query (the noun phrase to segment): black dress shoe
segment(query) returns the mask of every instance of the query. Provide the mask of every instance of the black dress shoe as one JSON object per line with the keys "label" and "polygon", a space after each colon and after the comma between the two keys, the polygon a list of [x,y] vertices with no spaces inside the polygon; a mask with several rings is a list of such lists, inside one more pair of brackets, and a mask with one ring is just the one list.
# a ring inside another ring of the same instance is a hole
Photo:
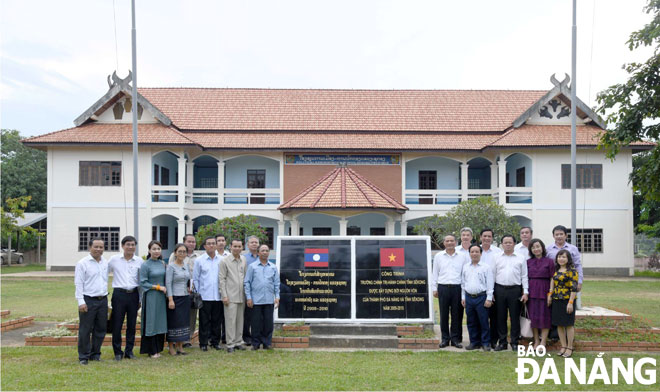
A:
{"label": "black dress shoe", "polygon": [[496,352],[502,351],[507,349],[507,346],[499,345],[493,349],[495,350],[493,351],[498,351]]}
{"label": "black dress shoe", "polygon": [[449,342],[445,341],[443,341],[439,344],[439,348],[444,348],[448,346],[449,346]]}
{"label": "black dress shoe", "polygon": [[461,343],[456,343],[452,342],[451,345],[455,347],[460,349],[464,347],[463,346]]}
{"label": "black dress shoe", "polygon": [[481,348],[483,347],[480,345],[475,345],[471,344],[469,345],[468,346],[464,348],[469,351]]}
{"label": "black dress shoe", "polygon": [[101,362],[101,361],[100,357],[95,357],[88,359],[91,361],[96,361]]}
{"label": "black dress shoe", "polygon": [[81,360],[79,361],[80,365],[88,365],[88,360],[86,359]]}
{"label": "black dress shoe", "polygon": [[259,350],[259,346],[252,346],[251,350],[254,351],[255,351]]}
{"label": "black dress shoe", "polygon": [[192,344],[190,343],[184,343],[182,347],[185,348],[193,347],[192,346]]}
{"label": "black dress shoe", "polygon": [[240,345],[233,347],[237,350],[246,350],[246,348],[244,346]]}
{"label": "black dress shoe", "polygon": [[268,345],[263,345],[263,348],[266,350],[273,350],[273,347]]}
{"label": "black dress shoe", "polygon": [[134,359],[135,357],[135,355],[131,352],[127,352],[124,354],[124,358],[129,359]]}
{"label": "black dress shoe", "polygon": [[234,348],[230,347],[231,348],[227,348],[227,353],[232,353],[234,352]]}
{"label": "black dress shoe", "polygon": [[208,347],[205,345],[201,346],[200,347],[201,351],[205,352],[208,351]]}
{"label": "black dress shoe", "polygon": [[116,354],[114,360],[117,361],[121,361],[123,357],[123,355],[121,354]]}
{"label": "black dress shoe", "polygon": [[511,344],[511,350],[513,351],[517,351],[518,343],[515,343]]}
{"label": "black dress shoe", "polygon": [[183,351],[177,351],[176,355],[178,356],[183,355],[188,355],[188,353]]}
{"label": "black dress shoe", "polygon": [[222,350],[222,348],[220,347],[221,346],[217,344],[215,345],[210,346],[216,350]]}
{"label": "black dress shoe", "polygon": [[487,352],[491,351],[491,347],[488,345],[484,346],[483,347],[483,351]]}

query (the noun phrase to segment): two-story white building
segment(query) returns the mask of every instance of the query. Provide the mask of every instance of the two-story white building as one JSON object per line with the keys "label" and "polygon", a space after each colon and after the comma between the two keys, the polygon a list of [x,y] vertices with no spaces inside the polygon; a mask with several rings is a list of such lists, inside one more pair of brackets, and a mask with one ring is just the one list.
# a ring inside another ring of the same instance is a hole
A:
{"label": "two-story white building", "polygon": [[[406,235],[421,218],[444,213],[461,201],[484,195],[493,197],[524,225],[532,226],[536,236],[551,242],[551,228],[560,223],[570,227],[570,93],[567,77],[562,83],[553,78],[550,91],[486,90],[317,90],[184,88],[140,88],[138,99],[139,133],[139,247],[143,254],[150,239],[160,239],[167,255],[185,233],[195,233],[199,227],[220,218],[243,214],[255,215],[267,230],[272,246],[279,235]],[[122,80],[113,75],[107,93],[74,121],[76,127],[25,139],[24,144],[48,151],[48,270],[71,269],[86,252],[88,238],[99,235],[107,239],[107,253],[118,252],[121,236],[133,234],[132,125],[130,78]],[[634,151],[649,148],[643,143],[624,150],[612,162],[595,149],[604,123],[579,99],[577,105],[577,203],[578,241],[586,273],[628,275],[633,272],[633,215],[632,190],[628,180]]]}

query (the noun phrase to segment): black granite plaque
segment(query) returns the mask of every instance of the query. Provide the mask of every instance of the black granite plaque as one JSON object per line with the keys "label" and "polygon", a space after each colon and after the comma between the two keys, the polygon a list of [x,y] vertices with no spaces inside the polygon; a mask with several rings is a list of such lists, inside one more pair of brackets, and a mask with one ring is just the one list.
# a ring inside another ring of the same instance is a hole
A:
{"label": "black granite plaque", "polygon": [[402,240],[375,240],[371,239],[365,240],[356,239],[356,318],[361,319],[422,319],[429,318],[429,312],[427,242],[420,239]]}
{"label": "black granite plaque", "polygon": [[351,241],[346,239],[330,240],[298,239],[286,240],[282,241],[280,249],[280,263],[281,299],[277,317],[284,319],[288,318],[299,319],[349,319],[351,315]]}

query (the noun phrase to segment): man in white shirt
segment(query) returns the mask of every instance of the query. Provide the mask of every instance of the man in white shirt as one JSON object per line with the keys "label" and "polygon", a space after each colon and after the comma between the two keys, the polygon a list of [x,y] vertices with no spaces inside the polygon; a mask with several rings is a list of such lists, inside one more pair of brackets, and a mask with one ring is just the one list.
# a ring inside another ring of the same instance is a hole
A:
{"label": "man in white shirt", "polygon": [[208,344],[210,339],[211,347],[217,350],[221,350],[220,344],[221,334],[220,324],[221,306],[221,291],[218,285],[218,273],[221,259],[216,253],[216,242],[214,237],[207,237],[203,243],[206,252],[196,258],[193,274],[194,287],[201,296],[204,304],[200,310],[199,342],[201,351],[208,351]]}
{"label": "man in white shirt", "polygon": [[529,253],[529,245],[533,235],[533,231],[529,226],[525,226],[520,229],[520,238],[521,242],[515,245],[514,252],[520,256],[525,260],[527,260],[531,257]]}
{"label": "man in white shirt", "polygon": [[[112,313],[112,344],[116,361],[121,361],[124,357],[128,359],[134,358],[133,351],[135,336],[137,313],[140,306],[140,296],[138,292],[139,280],[139,271],[143,261],[140,257],[135,255],[136,239],[132,236],[125,236],[121,241],[122,253],[111,257],[108,263],[108,273],[113,273]],[[121,351],[122,339],[122,327],[126,317],[126,339],[125,350]]]}
{"label": "man in white shirt", "polygon": [[[487,265],[494,271],[495,265],[494,266],[495,257],[503,253],[502,250],[493,244],[493,238],[494,234],[493,230],[489,228],[485,228],[480,233],[480,238],[482,249],[481,262]],[[497,321],[497,312],[496,308],[497,306],[496,297],[494,297],[492,306],[488,310],[488,316],[490,328],[490,332],[491,346],[493,349],[497,347],[498,336]]]}
{"label": "man in white shirt", "polygon": [[[221,261],[231,253],[226,249],[226,237],[222,234],[216,234],[216,253]],[[220,306],[220,319],[221,339],[223,344],[226,344],[226,328],[224,316],[224,306]]]}
{"label": "man in white shirt", "polygon": [[[457,252],[455,248],[456,242],[456,237],[450,234],[445,236],[443,243],[446,249],[440,252],[434,257],[432,279],[432,288],[434,297],[439,299],[441,339],[440,348],[446,347],[450,344],[458,348],[462,348],[462,322],[464,309],[461,303],[461,281],[462,267],[470,260],[463,255]],[[449,325],[449,318],[451,312],[451,329]]]}
{"label": "man in white shirt", "polygon": [[[187,254],[184,260],[184,264],[188,266],[188,270],[192,273],[194,270],[195,259],[199,256],[194,252],[196,248],[196,237],[192,234],[185,234],[183,237],[183,244],[186,246]],[[189,331],[190,335],[188,341],[184,343],[183,347],[187,348],[192,346],[191,342],[196,326],[198,309],[194,308],[190,308],[190,322]],[[176,257],[175,253],[173,251],[169,259],[169,264],[173,263]],[[193,288],[193,283],[191,278],[191,291]]]}
{"label": "man in white shirt", "polygon": [[528,297],[528,279],[527,264],[526,260],[513,252],[515,244],[515,240],[513,235],[504,235],[501,242],[503,247],[504,253],[498,256],[495,260],[495,267],[494,271],[495,283],[495,292],[497,303],[497,311],[499,344],[495,349],[495,351],[507,350],[507,311],[511,321],[511,327],[510,334],[512,350],[516,351],[520,334],[520,318],[521,302],[526,304]]}
{"label": "man in white shirt", "polygon": [[460,232],[460,237],[461,241],[460,246],[455,250],[466,257],[468,261],[470,260],[469,249],[473,239],[473,233],[472,229],[468,227],[463,227]]}
{"label": "man in white shirt", "polygon": [[75,296],[78,303],[79,315],[78,350],[79,361],[81,365],[87,365],[89,360],[100,361],[101,351],[101,346],[105,337],[107,325],[107,314],[108,308],[107,299],[108,289],[107,285],[108,273],[108,262],[102,255],[104,251],[104,239],[96,237],[90,240],[88,244],[89,254],[80,260],[75,266]]}

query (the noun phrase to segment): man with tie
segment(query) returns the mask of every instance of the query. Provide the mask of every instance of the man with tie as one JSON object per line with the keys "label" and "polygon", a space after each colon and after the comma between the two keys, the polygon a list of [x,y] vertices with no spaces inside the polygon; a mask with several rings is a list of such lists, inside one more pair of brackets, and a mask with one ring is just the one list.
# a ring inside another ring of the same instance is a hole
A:
{"label": "man with tie", "polygon": [[[440,348],[446,347],[450,344],[458,348],[463,348],[462,343],[462,322],[464,309],[461,303],[461,276],[463,265],[467,263],[468,259],[462,254],[455,251],[456,239],[455,235],[449,234],[444,237],[443,243],[445,247],[445,251],[441,251],[434,257],[432,279],[432,288],[434,297],[439,299],[441,339]],[[449,316],[451,312],[451,330],[449,326]]]}
{"label": "man with tie", "polygon": [[75,287],[75,296],[78,303],[79,315],[78,348],[79,361],[81,365],[87,365],[89,360],[100,361],[101,351],[101,346],[105,337],[108,318],[107,314],[108,310],[107,298],[108,290],[107,284],[108,274],[108,262],[102,255],[104,251],[104,240],[98,236],[90,240],[88,244],[89,254],[83,258],[76,264],[74,281]]}
{"label": "man with tie", "polygon": [[503,236],[501,241],[504,253],[496,257],[494,273],[495,281],[495,294],[497,302],[497,312],[499,343],[495,351],[507,350],[507,317],[510,317],[511,328],[510,333],[512,351],[516,351],[520,334],[520,318],[521,302],[526,304],[528,297],[528,284],[527,261],[514,253],[515,240],[513,236],[508,234]]}
{"label": "man with tie", "polygon": [[[116,362],[125,358],[130,359],[134,358],[133,349],[134,345],[137,315],[140,304],[140,296],[138,292],[139,280],[139,271],[143,261],[140,257],[135,255],[136,239],[132,236],[126,236],[120,241],[123,252],[111,257],[108,263],[108,273],[113,272],[112,317],[112,344]],[[125,350],[121,351],[122,339],[122,327],[126,317],[126,337]]]}

